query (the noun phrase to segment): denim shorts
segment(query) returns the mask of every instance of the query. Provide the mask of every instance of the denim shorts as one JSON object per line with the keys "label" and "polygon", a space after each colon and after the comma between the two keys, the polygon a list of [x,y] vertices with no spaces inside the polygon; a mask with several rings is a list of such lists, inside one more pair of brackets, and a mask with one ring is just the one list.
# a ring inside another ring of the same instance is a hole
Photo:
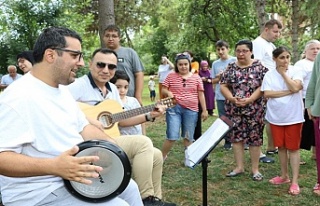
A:
{"label": "denim shorts", "polygon": [[186,138],[193,143],[194,139],[194,133],[198,116],[198,112],[188,109],[181,107],[178,103],[177,105],[171,108],[167,109],[166,114],[166,118],[167,128],[166,133],[168,141],[169,140],[178,140],[180,137],[180,128],[181,130],[181,136],[182,138]]}

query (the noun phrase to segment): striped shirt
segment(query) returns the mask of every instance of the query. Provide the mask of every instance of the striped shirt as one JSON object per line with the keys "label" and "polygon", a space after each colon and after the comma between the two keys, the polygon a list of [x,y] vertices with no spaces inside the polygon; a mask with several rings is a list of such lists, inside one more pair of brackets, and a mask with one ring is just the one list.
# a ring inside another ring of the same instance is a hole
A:
{"label": "striped shirt", "polygon": [[195,111],[199,111],[199,98],[198,91],[204,91],[202,80],[198,74],[194,74],[186,79],[182,78],[178,73],[174,72],[171,72],[163,82],[163,86],[167,87],[169,91],[173,94],[178,104],[185,108]]}

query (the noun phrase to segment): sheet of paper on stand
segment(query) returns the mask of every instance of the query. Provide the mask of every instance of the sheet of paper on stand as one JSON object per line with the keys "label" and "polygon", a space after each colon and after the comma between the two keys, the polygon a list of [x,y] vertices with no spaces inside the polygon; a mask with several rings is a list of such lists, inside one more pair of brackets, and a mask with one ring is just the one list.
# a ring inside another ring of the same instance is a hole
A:
{"label": "sheet of paper on stand", "polygon": [[199,139],[189,146],[187,148],[185,151],[185,166],[192,168],[194,168],[204,157],[206,155],[222,140],[224,135],[230,130],[231,125],[219,118],[206,130],[206,131]]}

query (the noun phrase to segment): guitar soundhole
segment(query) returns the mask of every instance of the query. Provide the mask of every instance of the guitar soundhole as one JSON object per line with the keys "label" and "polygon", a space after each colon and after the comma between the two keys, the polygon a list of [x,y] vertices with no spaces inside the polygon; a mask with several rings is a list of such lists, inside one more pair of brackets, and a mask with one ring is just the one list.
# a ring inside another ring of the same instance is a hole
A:
{"label": "guitar soundhole", "polygon": [[108,129],[112,127],[114,124],[113,122],[112,124],[112,119],[110,113],[108,112],[103,112],[98,115],[98,119],[103,125],[104,129]]}

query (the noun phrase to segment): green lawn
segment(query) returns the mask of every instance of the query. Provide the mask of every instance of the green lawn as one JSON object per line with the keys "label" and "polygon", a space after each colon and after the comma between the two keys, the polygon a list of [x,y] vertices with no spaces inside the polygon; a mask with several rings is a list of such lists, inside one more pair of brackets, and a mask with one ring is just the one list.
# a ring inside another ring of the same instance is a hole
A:
{"label": "green lawn", "polygon": [[[301,194],[294,197],[287,193],[289,185],[274,186],[267,181],[273,177],[280,174],[279,160],[276,154],[275,158],[276,162],[272,164],[260,163],[260,171],[264,176],[263,182],[255,182],[251,179],[250,168],[249,152],[245,151],[246,157],[246,171],[244,175],[233,178],[228,178],[224,175],[234,168],[235,164],[232,151],[226,151],[222,149],[223,141],[219,146],[215,148],[209,156],[210,162],[208,168],[207,182],[208,186],[208,205],[225,206],[233,205],[246,206],[287,206],[310,205],[320,205],[320,197],[313,195],[312,189],[317,179],[316,172],[316,164],[314,160],[311,160],[311,152],[307,151],[302,151],[301,156],[308,164],[301,166],[300,171],[299,183],[301,190]],[[183,166],[184,156],[182,142],[177,142],[171,151],[164,165],[162,185],[163,195],[164,199],[176,203],[181,206],[191,206],[202,205],[202,166],[200,165],[192,169]],[[147,122],[147,134],[153,141],[155,147],[161,149],[165,136],[166,126],[163,116],[152,123]],[[143,95],[144,106],[150,104],[149,93],[147,86],[148,79],[146,76],[145,81],[145,87]],[[203,132],[215,121],[216,117],[210,117],[207,121],[203,123]]]}

